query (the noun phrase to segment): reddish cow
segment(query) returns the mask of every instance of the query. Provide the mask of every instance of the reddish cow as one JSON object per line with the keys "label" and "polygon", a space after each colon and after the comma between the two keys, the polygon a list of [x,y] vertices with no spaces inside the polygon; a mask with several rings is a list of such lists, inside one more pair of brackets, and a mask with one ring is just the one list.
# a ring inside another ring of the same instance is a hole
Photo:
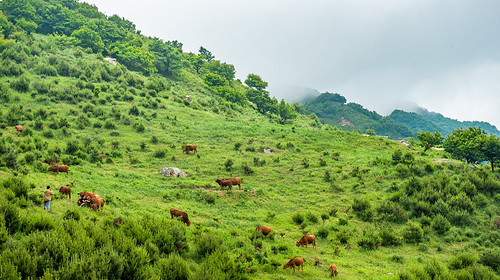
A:
{"label": "reddish cow", "polygon": [[236,178],[227,178],[217,179],[215,182],[219,184],[222,189],[223,189],[224,186],[228,186],[228,189],[231,190],[233,185],[237,185],[239,186],[239,190],[241,190],[241,179],[238,177],[234,177]]}
{"label": "reddish cow", "polygon": [[191,222],[190,221],[187,213],[181,210],[180,210],[173,208],[171,209],[170,210],[171,218],[172,220],[174,216],[178,217],[180,216],[182,221],[188,226],[190,226]]}
{"label": "reddish cow", "polygon": [[296,265],[298,267],[298,271],[300,271],[301,266],[303,272],[303,268],[305,259],[303,258],[291,258],[289,262],[283,265],[283,269],[285,269],[289,267],[292,267],[295,274],[295,269]]}
{"label": "reddish cow", "polygon": [[184,149],[183,148],[182,152],[186,152],[188,155],[190,150],[191,151],[197,152],[197,145],[186,145]]}
{"label": "reddish cow", "polygon": [[330,277],[337,276],[338,273],[337,268],[335,264],[330,264],[329,269],[331,275],[330,276]]}
{"label": "reddish cow", "polygon": [[59,191],[63,196],[67,194],[68,195],[69,195],[70,200],[71,198],[71,188],[66,186],[61,186],[59,190]]}
{"label": "reddish cow", "polygon": [[101,212],[103,211],[103,207],[105,203],[105,200],[97,195],[91,199],[92,204],[91,205],[91,209],[94,210],[99,210],[99,208]]}
{"label": "reddish cow", "polygon": [[313,247],[315,250],[316,246],[316,239],[314,235],[303,235],[301,239],[295,243],[297,247],[302,246],[306,245],[306,249],[308,244],[313,244]]}
{"label": "reddish cow", "polygon": [[265,236],[266,236],[274,230],[270,227],[262,225],[258,225],[260,226],[257,226],[253,234],[254,234],[259,231]]}
{"label": "reddish cow", "polygon": [[48,168],[48,171],[51,171],[59,173],[60,172],[66,172],[68,175],[69,167],[70,166],[64,165],[55,165],[53,166]]}
{"label": "reddish cow", "polygon": [[15,127],[16,131],[16,135],[17,135],[23,131],[24,129],[22,125],[16,125]]}

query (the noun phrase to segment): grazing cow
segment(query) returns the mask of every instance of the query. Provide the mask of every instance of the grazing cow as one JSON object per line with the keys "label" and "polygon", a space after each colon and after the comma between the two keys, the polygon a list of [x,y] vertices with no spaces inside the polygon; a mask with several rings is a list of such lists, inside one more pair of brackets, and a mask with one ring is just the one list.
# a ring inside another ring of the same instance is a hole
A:
{"label": "grazing cow", "polygon": [[227,178],[217,179],[215,182],[219,184],[222,189],[223,189],[224,186],[228,186],[228,189],[231,190],[233,185],[237,185],[239,186],[239,190],[241,190],[241,179],[238,177],[234,177],[236,178]]}
{"label": "grazing cow", "polygon": [[55,163],[59,163],[60,161],[60,159],[58,158],[54,159],[48,158],[44,160],[42,160],[42,163],[45,163],[51,165]]}
{"label": "grazing cow", "polygon": [[191,222],[190,221],[187,213],[181,210],[177,210],[179,209],[171,208],[173,209],[170,209],[171,218],[172,220],[174,216],[179,217],[180,215],[182,222],[183,222],[188,226],[190,226]]}
{"label": "grazing cow", "polygon": [[91,208],[92,210],[96,210],[100,209],[102,213],[103,211],[103,207],[105,203],[105,200],[97,195],[95,197],[91,198]]}
{"label": "grazing cow", "polygon": [[69,167],[70,166],[64,165],[55,165],[53,166],[48,168],[48,171],[51,171],[59,173],[60,172],[66,172],[68,175]]}
{"label": "grazing cow", "polygon": [[182,152],[186,152],[188,155],[190,150],[191,151],[197,152],[197,145],[186,145],[184,149],[182,149]]}
{"label": "grazing cow", "polygon": [[270,227],[262,225],[258,225],[260,226],[257,226],[253,234],[254,234],[259,231],[263,234],[262,235],[266,236],[274,230]]}
{"label": "grazing cow", "polygon": [[337,276],[338,273],[337,268],[335,264],[330,264],[329,269],[331,275],[330,276],[330,277]]}
{"label": "grazing cow", "polygon": [[313,244],[313,247],[315,250],[316,246],[316,240],[315,235],[303,235],[301,239],[295,243],[297,247],[302,246],[306,245],[306,249],[308,244]]}
{"label": "grazing cow", "polygon": [[16,131],[16,135],[20,135],[18,134],[21,133],[24,129],[25,128],[21,125],[16,125],[15,127]]}
{"label": "grazing cow", "polygon": [[298,258],[294,258],[290,259],[290,261],[283,265],[283,269],[285,269],[289,267],[292,267],[295,274],[295,269],[296,265],[298,267],[298,271],[300,271],[301,266],[303,272],[303,268],[305,259],[300,257]]}
{"label": "grazing cow", "polygon": [[67,195],[65,194],[69,195],[70,200],[71,198],[71,188],[66,186],[61,186],[59,190],[59,191],[61,194],[62,195]]}

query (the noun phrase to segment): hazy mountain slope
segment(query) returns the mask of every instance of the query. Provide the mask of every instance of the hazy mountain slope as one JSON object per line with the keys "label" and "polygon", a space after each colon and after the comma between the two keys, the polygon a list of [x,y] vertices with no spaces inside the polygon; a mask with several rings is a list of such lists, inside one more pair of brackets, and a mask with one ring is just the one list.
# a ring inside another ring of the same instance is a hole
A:
{"label": "hazy mountain slope", "polygon": [[374,130],[379,135],[388,136],[392,139],[401,139],[415,135],[410,129],[401,123],[397,123],[386,117],[380,115],[373,111],[370,111],[355,103],[346,103],[346,98],[338,94],[324,93],[304,104],[306,112],[316,114],[321,121],[330,125],[340,127],[345,130],[365,133],[367,129]]}

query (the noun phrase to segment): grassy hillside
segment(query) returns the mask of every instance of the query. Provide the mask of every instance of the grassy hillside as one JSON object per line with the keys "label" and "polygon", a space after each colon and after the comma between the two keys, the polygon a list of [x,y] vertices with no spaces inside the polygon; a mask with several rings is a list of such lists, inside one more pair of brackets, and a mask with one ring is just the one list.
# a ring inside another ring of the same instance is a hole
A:
{"label": "grassy hillside", "polygon": [[[299,115],[286,119],[254,103],[230,98],[242,93],[259,91],[259,87],[249,88],[236,80],[228,81],[224,90],[216,89],[186,60],[194,54],[182,54],[183,62],[175,75],[155,75],[120,63],[116,66],[105,60],[102,53],[74,45],[61,35],[30,34],[10,19],[15,32],[1,40],[0,115],[0,279],[38,278],[55,279],[321,279],[328,277],[328,265],[335,262],[339,271],[338,279],[498,279],[500,258],[500,173],[450,160],[446,152],[433,150],[427,152],[380,137],[367,137],[320,123],[314,116]],[[82,191],[94,191],[106,200],[103,213],[76,205],[77,193]],[[42,194],[48,184],[54,191],[65,185],[72,185],[73,198],[67,199],[55,192],[50,214],[42,209]],[[69,173],[49,173],[42,159],[57,158],[71,167]],[[235,176],[242,178],[242,189],[223,190],[214,182],[218,178]],[[296,273],[281,266],[294,257],[304,257],[307,261],[303,272]],[[303,234],[316,234],[317,250],[294,246]],[[192,223],[189,227],[177,220],[170,220],[169,208],[186,210]],[[178,167],[189,177],[164,177],[158,173],[163,167]],[[271,226],[275,232],[267,237],[252,234],[258,225]],[[180,150],[187,144],[198,144],[198,153],[183,154]],[[78,6],[79,15],[95,14]],[[23,125],[24,130],[17,136],[14,125]],[[207,63],[198,70],[211,73]],[[27,1],[26,3],[51,3],[43,1]]]}

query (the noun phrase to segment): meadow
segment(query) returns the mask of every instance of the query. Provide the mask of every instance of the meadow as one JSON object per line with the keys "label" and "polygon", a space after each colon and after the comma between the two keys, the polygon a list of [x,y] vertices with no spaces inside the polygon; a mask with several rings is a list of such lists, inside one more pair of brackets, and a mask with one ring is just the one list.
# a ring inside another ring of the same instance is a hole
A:
{"label": "meadow", "polygon": [[[230,102],[189,67],[170,78],[131,70],[122,64],[112,65],[92,49],[72,46],[64,36],[20,33],[12,40],[1,39],[0,100],[0,279],[261,279],[322,279],[329,277],[328,264],[336,263],[339,273],[337,279],[498,279],[500,271],[500,173],[483,166],[466,164],[441,150],[425,150],[414,140],[410,146],[379,136],[366,136],[320,123],[315,115],[300,114],[288,119],[266,111],[253,102]],[[80,191],[94,191],[106,200],[102,213],[76,204]],[[57,158],[70,167],[69,174],[48,172],[42,159]],[[241,177],[243,189],[222,190],[214,180],[229,177]],[[182,209],[190,215],[191,227],[170,218],[169,208]],[[302,272],[281,267],[293,257],[304,257],[307,262]],[[55,192],[49,213],[42,208],[42,194],[48,184]],[[317,237],[317,249],[294,246],[305,233]],[[187,173],[188,177],[165,177],[158,173],[163,167],[176,167]],[[258,224],[274,228],[270,237],[253,233]],[[65,198],[56,192],[63,185],[72,186],[72,199]],[[235,90],[253,90],[233,79],[230,86]],[[182,153],[183,146],[198,145],[198,153]],[[22,125],[25,129],[17,135],[15,125]]]}

